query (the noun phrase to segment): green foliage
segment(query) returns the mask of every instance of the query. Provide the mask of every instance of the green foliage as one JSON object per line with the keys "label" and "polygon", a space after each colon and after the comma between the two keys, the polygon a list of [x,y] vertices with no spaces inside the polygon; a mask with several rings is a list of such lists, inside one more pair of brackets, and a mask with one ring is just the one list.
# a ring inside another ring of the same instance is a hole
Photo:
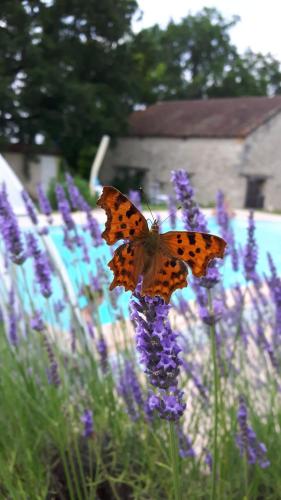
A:
{"label": "green foliage", "polygon": [[270,55],[255,54],[249,51],[242,55],[238,53],[237,48],[230,42],[230,31],[240,19],[236,16],[229,20],[225,19],[215,8],[205,8],[194,15],[188,15],[178,23],[170,22],[167,27],[162,29],[157,25],[144,30],[137,34],[132,42],[132,48],[138,71],[137,75],[139,101],[145,104],[167,99],[190,99],[208,97],[214,97],[277,94],[281,92],[281,79],[280,62]]}
{"label": "green foliage", "polygon": [[94,145],[89,145],[91,146],[86,146],[81,150],[79,155],[78,162],[77,170],[81,176],[87,180],[89,180],[91,167],[97,151],[97,147]]}
{"label": "green foliage", "polygon": [[130,33],[130,21],[137,7],[136,0],[104,0],[100,2],[93,0],[74,0],[68,3],[57,0],[50,2],[27,0],[21,3],[14,0],[1,2],[0,49],[0,108],[1,114],[0,133],[8,141],[15,138],[20,142],[27,144],[34,144],[38,133],[42,134],[47,145],[54,145],[58,147],[70,165],[77,167],[80,152],[92,145],[97,145],[102,135],[106,132],[112,136],[119,134],[126,127],[126,117],[130,109],[131,103],[129,99],[131,82],[127,75],[132,74],[131,59],[125,40]]}
{"label": "green foliage", "polygon": [[[81,177],[77,175],[73,177],[74,183],[79,190],[81,194],[86,201],[92,208],[96,208],[97,195],[92,195],[89,189],[89,184],[86,180]],[[57,203],[55,189],[57,183],[59,182],[64,188],[67,194],[67,186],[66,181],[64,175],[60,175],[58,179],[52,179],[50,183],[47,195],[51,205],[54,210],[57,210]]]}

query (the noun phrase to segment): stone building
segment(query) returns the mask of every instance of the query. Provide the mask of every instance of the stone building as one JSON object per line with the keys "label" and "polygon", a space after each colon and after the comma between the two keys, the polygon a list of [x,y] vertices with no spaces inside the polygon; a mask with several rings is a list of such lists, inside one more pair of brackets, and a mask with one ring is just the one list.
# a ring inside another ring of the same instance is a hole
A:
{"label": "stone building", "polygon": [[112,183],[117,186],[135,187],[143,185],[150,197],[157,199],[161,193],[167,194],[171,191],[170,172],[174,169],[184,168],[191,174],[198,200],[204,207],[214,202],[217,190],[222,189],[231,205],[236,208],[249,207],[271,210],[281,210],[281,96],[275,97],[252,97],[230,98],[187,101],[171,101],[155,104],[142,111],[133,112],[129,119],[129,131],[127,137],[121,137],[108,152],[100,173],[100,179],[103,184]]}
{"label": "stone building", "polygon": [[59,166],[60,156],[57,150],[52,149],[48,149],[42,146],[29,146],[18,144],[10,144],[8,145],[0,145],[0,152],[28,191],[32,197],[36,197],[36,186],[38,182],[42,183],[44,190],[47,191],[50,181],[57,176]]}

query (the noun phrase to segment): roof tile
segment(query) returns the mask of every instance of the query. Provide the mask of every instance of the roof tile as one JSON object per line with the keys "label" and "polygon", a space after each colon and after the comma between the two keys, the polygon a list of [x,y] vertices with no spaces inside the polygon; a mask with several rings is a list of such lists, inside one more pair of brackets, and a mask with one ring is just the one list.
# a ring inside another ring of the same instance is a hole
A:
{"label": "roof tile", "polygon": [[281,110],[281,96],[276,96],[272,97],[248,97],[174,101],[165,101],[150,106],[142,111],[136,111],[132,113],[129,119],[129,135],[143,137],[180,137],[184,138],[193,137],[215,137],[219,138],[236,137],[245,137]]}

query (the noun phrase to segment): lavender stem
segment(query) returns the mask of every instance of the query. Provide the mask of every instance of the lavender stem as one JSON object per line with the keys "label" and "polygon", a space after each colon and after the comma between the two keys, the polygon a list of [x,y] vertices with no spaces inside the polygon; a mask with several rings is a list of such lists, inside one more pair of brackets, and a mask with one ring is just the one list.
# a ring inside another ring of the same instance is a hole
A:
{"label": "lavender stem", "polygon": [[173,480],[174,494],[174,500],[181,500],[182,496],[181,495],[181,490],[179,470],[179,456],[178,443],[178,439],[177,435],[175,431],[175,422],[170,420],[169,425],[170,447],[171,464]]}
{"label": "lavender stem", "polygon": [[[214,432],[213,441],[213,455],[212,476],[212,480],[211,499],[214,500],[216,499],[216,487],[217,477],[218,455],[218,415],[219,411],[218,398],[219,394],[218,378],[217,357],[216,342],[216,338],[215,325],[211,323],[210,328],[211,352],[213,366],[213,373],[214,395],[214,411],[213,434]],[[211,293],[208,289],[208,296],[210,316],[213,314],[213,307]]]}

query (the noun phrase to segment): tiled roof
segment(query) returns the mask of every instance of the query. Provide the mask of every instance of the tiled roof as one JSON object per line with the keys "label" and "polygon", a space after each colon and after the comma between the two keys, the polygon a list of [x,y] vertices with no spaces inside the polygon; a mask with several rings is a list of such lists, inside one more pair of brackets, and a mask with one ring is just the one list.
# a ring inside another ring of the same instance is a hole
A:
{"label": "tiled roof", "polygon": [[179,137],[183,138],[194,137],[211,137],[224,138],[245,137],[258,127],[267,121],[277,113],[281,111],[281,96],[273,97],[246,97],[207,99],[199,100],[166,101],[155,104],[142,111],[136,111],[131,114],[129,118],[129,135],[143,137]]}

